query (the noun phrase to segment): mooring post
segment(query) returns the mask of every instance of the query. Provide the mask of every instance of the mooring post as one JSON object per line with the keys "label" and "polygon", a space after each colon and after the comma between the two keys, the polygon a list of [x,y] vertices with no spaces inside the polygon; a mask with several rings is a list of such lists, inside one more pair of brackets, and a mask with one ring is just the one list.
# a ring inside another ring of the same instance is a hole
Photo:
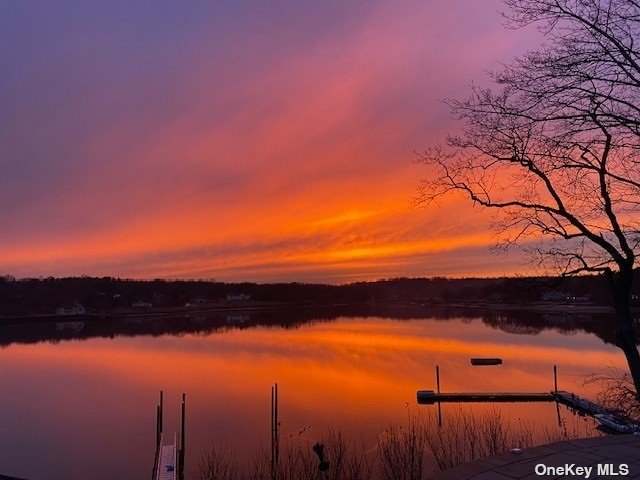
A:
{"label": "mooring post", "polygon": [[279,431],[278,410],[279,399],[278,394],[278,383],[275,383],[275,463],[277,467],[279,460]]}
{"label": "mooring post", "polygon": [[271,477],[275,478],[276,474],[276,470],[279,460],[279,435],[278,412],[278,385],[276,382],[271,388]]}
{"label": "mooring post", "polygon": [[156,406],[156,446],[152,476],[152,480],[154,480],[156,476],[157,465],[158,459],[158,455],[160,447],[160,406],[158,403]]}
{"label": "mooring post", "polygon": [[271,424],[270,428],[271,438],[271,474],[272,478],[274,477],[275,467],[275,439],[274,416],[274,408],[275,404],[274,387],[273,385],[271,388],[271,407],[270,416]]}
{"label": "mooring post", "polygon": [[159,431],[161,435],[163,432],[163,392],[161,389],[160,393],[159,412]]}
{"label": "mooring post", "polygon": [[156,407],[156,451],[159,447],[160,441],[160,407],[159,403]]}
{"label": "mooring post", "polygon": [[[439,365],[436,365],[436,390],[439,395],[440,393],[440,370]],[[441,427],[442,425],[442,418],[441,405],[439,401],[438,401],[437,405],[438,421],[438,426]]]}
{"label": "mooring post", "polygon": [[181,429],[180,444],[179,459],[180,463],[179,468],[179,476],[180,480],[184,480],[185,451],[185,447],[186,443],[185,438],[185,417],[186,401],[186,397],[185,393],[182,394],[181,417]]}
{"label": "mooring post", "polygon": [[557,395],[558,389],[557,370],[557,366],[555,365],[553,366],[554,372],[554,391]]}

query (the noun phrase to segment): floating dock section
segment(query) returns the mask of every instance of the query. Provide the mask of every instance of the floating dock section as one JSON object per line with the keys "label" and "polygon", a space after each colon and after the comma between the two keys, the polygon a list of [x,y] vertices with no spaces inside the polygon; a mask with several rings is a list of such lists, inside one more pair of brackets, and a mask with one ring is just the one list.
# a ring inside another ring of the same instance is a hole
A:
{"label": "floating dock section", "polygon": [[487,366],[500,365],[503,363],[502,359],[498,358],[472,358],[471,361],[471,365],[476,366]]}

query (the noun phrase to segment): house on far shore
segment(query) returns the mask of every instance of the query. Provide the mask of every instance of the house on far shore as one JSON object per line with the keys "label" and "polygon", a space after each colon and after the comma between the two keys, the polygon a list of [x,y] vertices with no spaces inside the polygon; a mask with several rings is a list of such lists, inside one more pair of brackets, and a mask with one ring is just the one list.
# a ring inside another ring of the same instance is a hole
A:
{"label": "house on far shore", "polygon": [[205,305],[211,302],[206,298],[202,297],[192,298],[189,302],[185,303],[185,307],[193,307]]}
{"label": "house on far shore", "polygon": [[137,308],[148,308],[152,307],[152,304],[148,302],[140,301],[136,301],[130,306]]}
{"label": "house on far shore", "polygon": [[565,299],[566,301],[571,302],[589,302],[590,300],[590,296],[588,295],[567,295]]}
{"label": "house on far shore", "polygon": [[251,296],[247,294],[241,293],[239,294],[231,294],[227,295],[227,301],[232,302],[247,302],[251,300]]}
{"label": "house on far shore", "polygon": [[86,313],[85,308],[76,300],[73,305],[69,306],[70,305],[61,305],[56,308],[56,314],[62,316],[73,316],[82,315]]}
{"label": "house on far shore", "polygon": [[541,298],[542,301],[551,302],[558,302],[565,301],[567,297],[567,294],[563,292],[557,290],[553,290],[544,293]]}

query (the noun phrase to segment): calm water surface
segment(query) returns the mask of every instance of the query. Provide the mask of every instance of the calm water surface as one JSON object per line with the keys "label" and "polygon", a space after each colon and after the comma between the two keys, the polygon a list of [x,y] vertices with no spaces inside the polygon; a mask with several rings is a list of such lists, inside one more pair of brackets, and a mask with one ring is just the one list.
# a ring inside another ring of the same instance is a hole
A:
{"label": "calm water surface", "polygon": [[[280,384],[281,433],[303,443],[317,439],[331,426],[374,447],[378,433],[389,424],[405,422],[409,408],[426,415],[434,414],[434,406],[416,406],[415,390],[434,387],[433,365],[441,365],[443,391],[549,391],[553,386],[552,365],[560,365],[560,388],[588,395],[595,393],[582,385],[582,375],[612,365],[624,366],[623,354],[592,332],[602,331],[596,319],[546,315],[517,319],[514,314],[484,316],[467,312],[464,316],[396,314],[385,311],[381,316],[306,315],[304,319],[291,321],[292,313],[247,314],[171,319],[128,320],[106,325],[64,323],[0,327],[0,375],[3,383],[0,392],[0,474],[37,479],[148,479],[153,465],[156,405],[159,389],[165,390],[165,433],[178,429],[179,393],[187,392],[187,478],[199,454],[201,446],[220,437],[236,448],[240,459],[250,461],[257,447],[268,444],[270,387],[276,380]],[[515,404],[498,406],[511,422],[527,421],[549,425],[557,424],[555,404]],[[500,367],[470,367],[469,358],[475,356],[499,356],[506,362]],[[563,408],[562,415],[573,428],[592,428]],[[296,434],[307,426],[303,437]]]}

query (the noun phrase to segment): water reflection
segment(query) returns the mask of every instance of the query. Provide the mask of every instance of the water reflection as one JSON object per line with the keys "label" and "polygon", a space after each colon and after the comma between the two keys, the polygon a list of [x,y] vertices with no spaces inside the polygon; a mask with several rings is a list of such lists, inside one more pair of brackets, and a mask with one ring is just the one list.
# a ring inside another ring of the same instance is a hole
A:
{"label": "water reflection", "polygon": [[455,319],[465,323],[476,321],[508,333],[523,335],[536,335],[546,330],[553,330],[564,335],[572,335],[578,332],[592,333],[608,344],[615,344],[615,334],[612,316],[602,314],[542,313],[530,311],[503,311],[463,308],[427,307],[411,304],[401,307],[378,307],[367,305],[336,306],[321,308],[279,309],[245,312],[194,313],[175,316],[149,316],[118,318],[112,320],[41,322],[30,320],[8,320],[0,324],[0,347],[18,343],[54,342],[71,339],[110,338],[121,336],[208,334],[233,328],[239,329],[263,326],[276,326],[284,328],[298,328],[302,326],[334,321],[342,317],[373,317],[400,320],[413,320],[426,319],[444,321]]}
{"label": "water reflection", "polygon": [[[589,395],[589,386],[582,387],[582,376],[608,363],[623,367],[624,359],[607,333],[607,321],[596,317],[551,319],[541,315],[460,310],[430,310],[417,306],[394,309],[343,307],[317,310],[223,313],[174,318],[131,318],[110,322],[73,322],[1,325],[0,375],[4,384],[0,392],[0,419],[5,434],[0,437],[0,473],[31,478],[134,479],[148,477],[153,462],[156,396],[164,388],[168,405],[177,404],[180,392],[188,393],[188,422],[187,477],[199,454],[199,445],[207,445],[210,438],[222,438],[237,451],[241,461],[250,462],[255,448],[269,440],[269,388],[276,380],[281,388],[280,405],[283,436],[304,430],[309,441],[320,437],[330,425],[373,446],[380,431],[391,423],[405,421],[408,407],[418,408],[426,414],[434,407],[415,406],[415,390],[434,386],[433,366],[441,365],[443,391],[548,391],[553,387],[552,365],[560,365],[560,387]],[[524,404],[505,407],[505,416],[516,421],[558,423],[554,404]],[[500,367],[470,367],[470,357],[498,356],[506,362]],[[166,411],[165,432],[177,429],[178,411]],[[569,422],[573,415],[565,410],[561,413]]]}

